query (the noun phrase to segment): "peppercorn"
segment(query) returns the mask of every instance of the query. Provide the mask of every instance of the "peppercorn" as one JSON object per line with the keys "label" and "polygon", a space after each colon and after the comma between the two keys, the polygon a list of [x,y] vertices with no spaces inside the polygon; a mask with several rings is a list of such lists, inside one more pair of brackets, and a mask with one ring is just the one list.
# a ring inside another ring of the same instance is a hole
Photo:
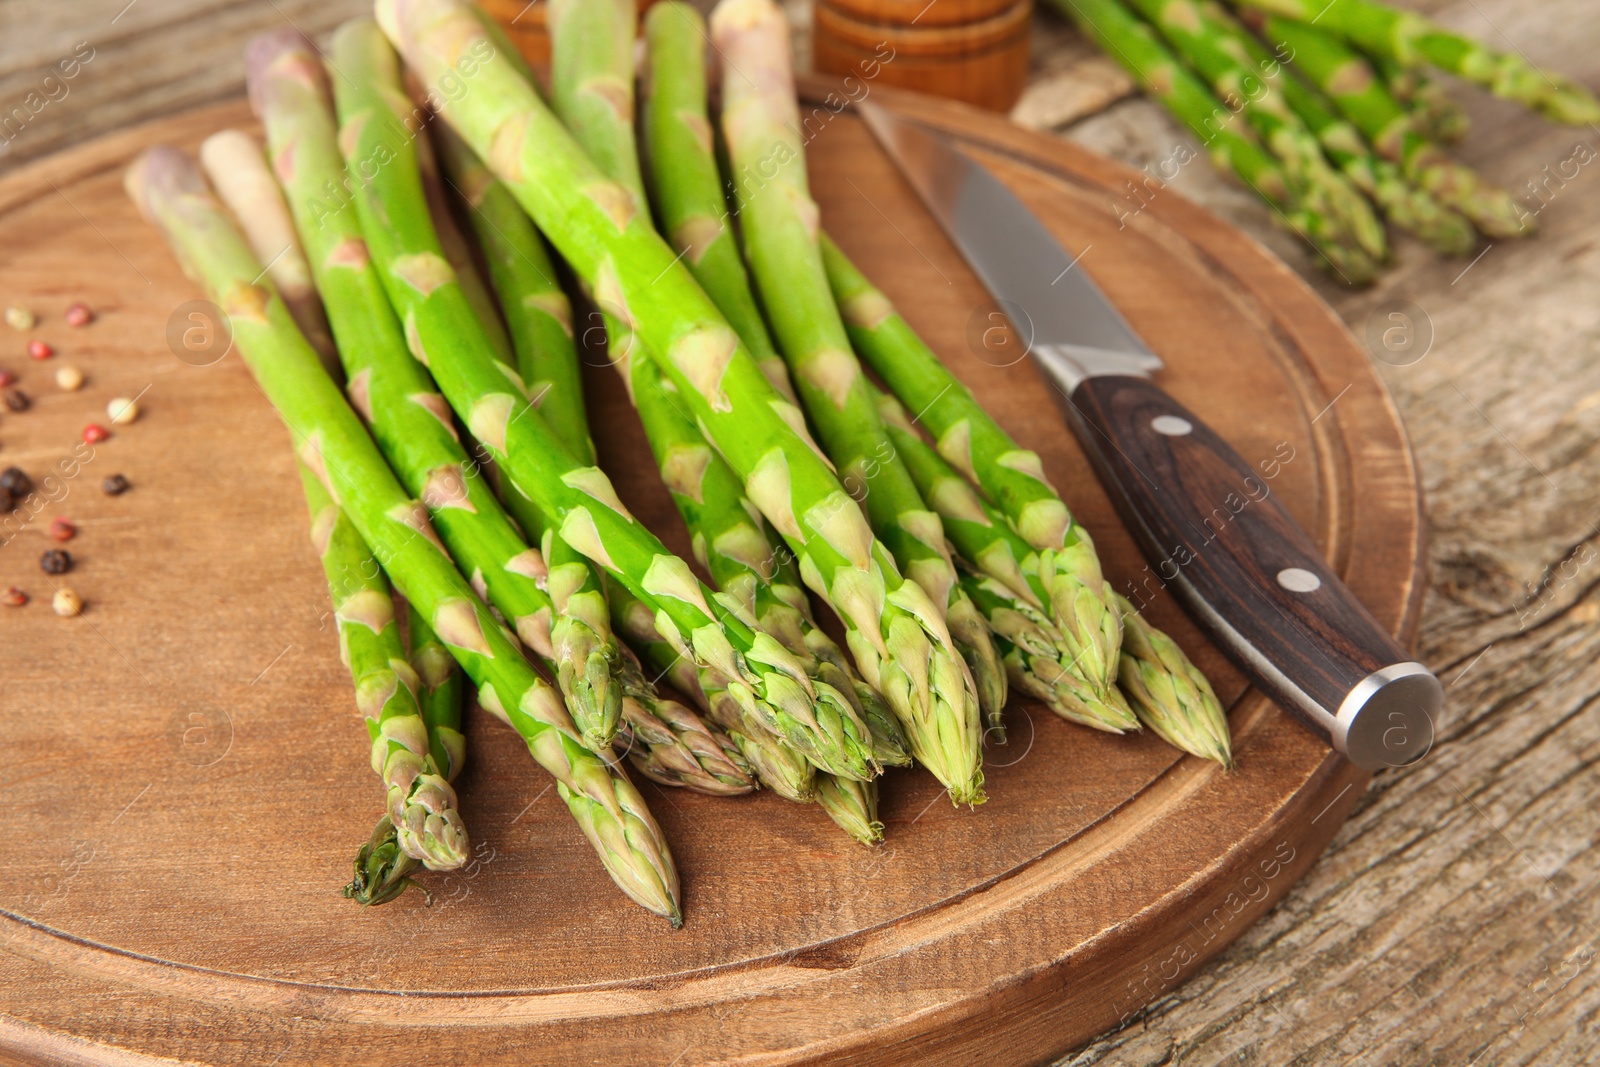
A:
{"label": "peppercorn", "polygon": [[25,496],[33,490],[33,484],[29,476],[19,468],[11,467],[0,473],[0,486],[11,492],[15,496]]}
{"label": "peppercorn", "polygon": [[69,552],[63,550],[48,550],[40,556],[40,567],[46,574],[57,575],[64,574],[71,570],[73,562]]}
{"label": "peppercorn", "polygon": [[48,533],[51,538],[59,542],[69,541],[74,537],[77,531],[75,524],[64,518],[58,517],[52,520]]}
{"label": "peppercorn", "polygon": [[10,489],[0,485],[0,513],[8,513],[14,509],[15,505],[15,499]]}
{"label": "peppercorn", "polygon": [[13,412],[24,412],[31,406],[31,400],[22,390],[15,388],[4,389],[3,397],[6,407]]}
{"label": "peppercorn", "polygon": [[69,365],[64,365],[56,371],[55,379],[58,387],[65,391],[76,391],[84,385],[85,377],[82,371],[76,367]]}
{"label": "peppercorn", "polygon": [[9,587],[0,594],[0,602],[7,606],[19,607],[28,603],[29,597],[25,592],[15,587]]}
{"label": "peppercorn", "polygon": [[105,478],[102,483],[102,490],[106,495],[115,496],[120,495],[132,487],[125,475],[118,473]]}
{"label": "peppercorn", "polygon": [[12,372],[5,370],[0,370],[0,388],[8,387],[14,384],[17,380],[15,376]]}
{"label": "peppercorn", "polygon": [[90,424],[83,429],[82,438],[85,442],[91,444],[103,442],[111,436],[110,431],[98,424]]}
{"label": "peppercorn", "polygon": [[52,609],[58,616],[67,617],[75,616],[81,612],[83,607],[83,600],[76,591],[69,587],[62,587],[57,591],[52,599]]}
{"label": "peppercorn", "polygon": [[47,343],[36,338],[28,343],[28,353],[30,357],[36,360],[48,359],[54,355],[54,348]]}
{"label": "peppercorn", "polygon": [[139,417],[140,411],[136,400],[127,398],[115,398],[107,404],[107,414],[113,425],[120,425],[132,423]]}
{"label": "peppercorn", "polygon": [[64,319],[67,324],[74,327],[84,326],[93,321],[94,314],[86,305],[80,302],[76,302],[69,306],[64,314]]}
{"label": "peppercorn", "polygon": [[31,310],[16,306],[6,307],[4,314],[5,322],[14,329],[20,331],[25,331],[34,327],[37,322],[37,317]]}

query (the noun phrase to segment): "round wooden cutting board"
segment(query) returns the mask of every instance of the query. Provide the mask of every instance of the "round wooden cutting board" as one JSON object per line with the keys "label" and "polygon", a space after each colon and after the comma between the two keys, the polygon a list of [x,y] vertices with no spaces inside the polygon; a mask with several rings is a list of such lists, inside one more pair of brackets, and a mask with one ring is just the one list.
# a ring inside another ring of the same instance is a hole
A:
{"label": "round wooden cutting board", "polygon": [[[873,851],[852,843],[817,810],[764,795],[725,801],[643,785],[683,870],[686,924],[675,932],[616,892],[519,739],[485,714],[471,716],[469,766],[458,786],[477,852],[471,865],[385,907],[361,910],[338,895],[354,851],[380,812],[380,795],[337,646],[286,436],[235,353],[204,366],[170,337],[193,324],[183,306],[199,295],[121,192],[122,168],[140,148],[164,140],[190,148],[220,126],[254,124],[242,100],[119,134],[15,172],[0,183],[0,302],[36,309],[54,360],[28,361],[23,334],[0,329],[0,366],[18,373],[34,408],[0,416],[0,466],[21,465],[40,485],[37,516],[5,528],[0,581],[33,594],[26,608],[0,607],[0,739],[9,758],[0,789],[8,831],[0,869],[0,1058],[63,1063],[350,1064],[1035,1064],[1127,1019],[1186,979],[1281,897],[1333,835],[1366,779],[1248,687],[1164,594],[1149,611],[1208,672],[1231,711],[1237,770],[1183,757],[1150,735],[1118,739],[1070,725],[1022,698],[1011,702],[1009,744],[987,751],[988,804],[956,811],[925,772],[890,772],[882,786],[886,843]],[[1167,191],[1121,222],[1130,171],[987,115],[885,91],[878,97],[954,132],[1034,208],[1169,365],[1161,381],[1253,461],[1378,618],[1408,640],[1417,619],[1420,530],[1418,479],[1394,408],[1354,340],[1296,276],[1236,232]],[[1034,450],[1098,541],[1109,577],[1123,589],[1145,566],[1029,364],[997,358],[982,342],[993,310],[982,290],[856,118],[811,89],[807,105],[813,183],[828,227],[1009,430]],[[681,552],[688,546],[613,374],[589,371],[594,436],[627,504]],[[144,416],[57,469],[111,397],[138,395]],[[36,563],[55,515],[78,522],[73,573],[52,579]],[[47,605],[56,583],[71,583],[88,603],[80,618],[56,618]],[[89,376],[81,393],[59,392],[52,372],[70,362]],[[99,313],[91,327],[67,328],[61,312],[80,299]],[[107,497],[99,483],[124,473],[134,489]]]}

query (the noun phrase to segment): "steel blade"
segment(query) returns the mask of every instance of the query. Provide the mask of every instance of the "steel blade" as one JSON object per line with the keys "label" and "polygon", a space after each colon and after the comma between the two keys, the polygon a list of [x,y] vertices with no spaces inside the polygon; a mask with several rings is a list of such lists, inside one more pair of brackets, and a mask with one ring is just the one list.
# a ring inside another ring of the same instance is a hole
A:
{"label": "steel blade", "polygon": [[[869,128],[998,302],[1007,311],[1033,354],[1058,376],[1072,380],[1101,373],[1140,374],[1161,369],[1161,362],[1092,281],[1073,254],[1068,253],[1035,215],[1003,183],[939,132],[900,117],[866,100],[857,105]],[[1059,367],[1063,356],[1075,366]]]}

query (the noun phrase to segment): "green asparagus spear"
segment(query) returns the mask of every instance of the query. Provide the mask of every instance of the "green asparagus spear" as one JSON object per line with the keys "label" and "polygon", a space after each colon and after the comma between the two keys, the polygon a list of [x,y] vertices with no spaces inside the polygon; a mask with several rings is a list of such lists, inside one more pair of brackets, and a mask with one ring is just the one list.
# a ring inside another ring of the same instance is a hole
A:
{"label": "green asparagus spear", "polygon": [[[517,356],[517,364],[552,432],[578,456],[593,457],[582,400],[579,369],[571,329],[570,302],[557,282],[555,270],[540,236],[506,191],[446,126],[434,129],[448,170],[471,212],[473,226],[484,247]],[[617,739],[635,766],[654,781],[716,795],[731,795],[755,788],[746,762],[725,735],[704,725],[687,707],[659,695],[626,653],[619,649],[605,651],[606,662],[614,662],[623,728]]]}
{"label": "green asparagus spear", "polygon": [[981,795],[981,711],[997,713],[1004,702],[1004,672],[981,619],[958,585],[938,517],[928,510],[886,438],[828,286],[816,241],[817,209],[809,194],[789,54],[787,19],[772,0],[723,0],[712,16],[712,35],[723,60],[723,132],[728,148],[746,253],[781,350],[813,427],[882,541],[908,578],[916,582],[944,612],[951,639],[968,668],[960,672],[962,687],[941,692],[937,717],[904,722],[915,756],[958,797]]}
{"label": "green asparagus spear", "polygon": [[1487,183],[1471,169],[1458,164],[1415,130],[1408,113],[1395,101],[1369,63],[1339,39],[1318,28],[1256,11],[1243,12],[1244,21],[1284,54],[1292,55],[1294,66],[1328,95],[1340,110],[1365,135],[1379,154],[1398,165],[1408,180],[1468,217],[1483,233],[1491,237],[1515,237],[1533,232],[1536,220],[1504,190]]}
{"label": "green asparagus spear", "polygon": [[[459,731],[465,688],[464,677],[453,657],[413,607],[408,606],[406,654],[421,683],[416,695],[428,734],[432,759],[447,781],[453,781],[464,763],[464,740]],[[369,841],[360,848],[355,862],[352,881],[344,887],[343,895],[365,906],[389,902],[413,884],[423,892],[429,905],[433,899],[426,887],[410,878],[420,864],[401,849],[398,832],[388,814],[380,818]]]}
{"label": "green asparagus spear", "polygon": [[[559,535],[657,611],[657,629],[684,654],[732,679],[729,691],[811,759],[846,777],[866,779],[878,772],[866,741],[849,731],[829,732],[840,723],[816,715],[814,687],[792,655],[768,635],[751,630],[716,601],[687,566],[627,512],[604,473],[570,454],[529,403],[526,388],[512,368],[493,360],[422,212],[415,167],[405,145],[398,145],[392,160],[354,193],[368,244],[391,301],[401,316],[413,354],[427,364],[460,417],[490,453],[515,490],[536,502],[559,526]],[[373,26],[358,21],[341,28],[335,42],[338,65],[355,83],[348,91],[343,78],[335,88],[347,141],[357,141],[369,124],[384,121],[385,103],[364,94],[361,87],[392,85],[398,76],[395,56]],[[475,19],[463,14],[462,25],[484,42]],[[513,77],[510,82],[531,95],[529,88]]]}
{"label": "green asparagus spear", "polygon": [[279,411],[290,431],[297,456],[322,480],[391,580],[422,614],[478,686],[478,702],[516,728],[535,759],[557,779],[560,794],[619,886],[639,904],[678,923],[677,875],[663,837],[638,792],[581,743],[557,695],[522,657],[518,644],[485,607],[445,553],[420,504],[408,497],[271,286],[260,283],[262,268],[192,164],[181,152],[163,146],[146,151],[130,168],[126,178],[129,195],[146,219],[160,230],[187,272],[230,319],[235,345],[267,398]]}
{"label": "green asparagus spear", "polygon": [[551,429],[579,458],[593,456],[593,445],[589,435],[574,334],[572,307],[544,241],[509,192],[447,125],[439,124],[432,130],[448,175],[469,208],[468,216],[486,259],[494,288],[509,328],[518,370],[535,398],[539,412]]}
{"label": "green asparagus spear", "polygon": [[[1103,699],[1117,678],[1121,626],[1089,534],[1076,520],[1044,475],[1039,456],[1018,446],[939,360],[877,289],[855,268],[826,235],[821,242],[828,277],[858,352],[933,435],[940,454],[986,493],[1033,551],[1016,563],[1031,572],[1045,593],[1040,603],[1065,641],[1075,670]],[[1012,574],[1013,589],[1021,595],[1035,595]]]}
{"label": "green asparagus spear", "polygon": [[465,742],[461,726],[467,683],[463,673],[448,649],[414,606],[407,604],[406,646],[408,660],[419,679],[418,703],[427,728],[432,758],[447,781],[454,781],[465,765]]}
{"label": "green asparagus spear", "polygon": [[382,0],[377,11],[386,31],[430,86],[469,79],[471,88],[442,98],[443,116],[481,156],[604,305],[624,311],[647,351],[669,377],[708,438],[745,482],[746,492],[796,552],[805,583],[850,622],[846,635],[861,672],[904,718],[931,719],[936,694],[960,684],[934,646],[946,647],[935,607],[918,586],[901,578],[891,557],[876,543],[860,510],[804,434],[803,415],[774,390],[732,329],[622,186],[605,178],[509,64],[497,61],[491,44],[461,0]]}
{"label": "green asparagus spear", "polygon": [[[386,802],[405,829],[403,834],[386,813],[357,854],[352,882],[345,887],[344,895],[364,905],[387,903],[415,882],[410,877],[430,854],[443,852],[446,844],[437,840],[428,848],[425,807],[409,805],[393,779],[415,771],[417,789],[437,801],[444,797],[427,778],[453,779],[435,741],[421,687],[403,673],[398,629],[389,625],[373,634],[358,625],[350,636],[341,620],[341,657],[352,671],[358,695],[391,692],[377,718],[390,718],[388,750],[374,768],[391,784]],[[200,160],[233,217],[240,221],[253,254],[267,264],[266,274],[280,290],[287,310],[332,374],[339,371],[337,355],[324,311],[284,198],[256,141],[238,130],[222,130],[201,144]],[[390,595],[388,584],[376,562],[336,508],[326,514],[330,528],[320,531],[317,524],[332,503],[326,491],[302,465],[301,472],[313,521],[312,532],[330,576],[330,592],[336,599],[370,589],[369,603]],[[452,791],[441,837],[460,836],[461,857],[447,866],[464,863],[466,843]],[[420,713],[428,751],[407,753],[395,747],[394,739],[416,741],[417,725],[404,717]],[[359,662],[351,661],[352,643]]]}
{"label": "green asparagus spear", "polygon": [[620,586],[613,588],[609,597],[614,626],[637,650],[648,667],[694,701],[710,721],[716,724],[732,741],[763,785],[786,799],[803,803],[814,799],[818,775],[812,763],[770,732],[755,715],[727,692],[728,680],[714,671],[699,669],[656,632],[653,612]]}
{"label": "green asparagus spear", "polygon": [[826,775],[819,777],[816,801],[835,822],[861,844],[871,846],[879,844],[883,839],[884,828],[878,817],[878,782],[850,782]]}
{"label": "green asparagus spear", "polygon": [[[554,109],[605,174],[626,188],[637,204],[645,202],[633,131],[634,41],[636,30],[636,8],[630,0],[600,0],[591,3],[564,2],[553,3],[549,16],[553,64],[552,81]],[[633,353],[642,364],[647,358],[637,350],[631,326],[609,308],[601,306],[608,351],[613,362],[625,372]],[[835,694],[821,688],[816,692],[819,729],[825,735],[866,737],[864,726],[837,718]],[[728,695],[726,675],[719,671],[715,681],[708,679],[704,685],[720,695]],[[636,672],[632,679],[637,687],[649,688],[642,675]]]}
{"label": "green asparagus spear", "polygon": [[1415,129],[1423,136],[1442,144],[1455,144],[1464,139],[1470,128],[1470,118],[1445,86],[1430,78],[1421,67],[1407,67],[1381,57],[1369,57],[1395,99],[1409,111]]}
{"label": "green asparagus spear", "polygon": [[817,656],[816,649],[838,651],[810,617],[803,594],[788,571],[780,572],[790,580],[779,586],[780,566],[788,551],[775,545],[757,512],[754,516],[736,474],[717,456],[684,412],[657,368],[649,360],[633,360],[627,368],[629,389],[665,482],[690,531],[695,554],[724,595],[757,626],[774,637],[802,662],[817,684],[820,712],[850,717],[870,737],[878,760],[894,765],[907,762],[905,737],[896,723],[891,726],[867,710],[880,711],[882,701],[864,683],[858,690],[853,673],[839,667],[842,655]]}
{"label": "green asparagus spear", "polygon": [[456,795],[431,755],[428,734],[417,700],[417,678],[406,660],[387,582],[357,531],[314,474],[302,464],[302,480],[312,517],[312,538],[321,555],[338,626],[341,656],[355,680],[357,704],[366,718],[374,770],[386,784],[388,814],[405,854],[436,870],[453,870],[467,861],[468,837],[458,812]]}
{"label": "green asparagus spear", "polygon": [[641,130],[652,199],[664,233],[685,258],[688,268],[729,321],[773,386],[793,402],[795,398],[785,363],[773,343],[755,297],[731,227],[719,168],[713,148],[713,130],[708,115],[705,43],[710,39],[702,15],[688,3],[672,0],[652,6],[645,17],[647,61],[643,70],[644,103]]}
{"label": "green asparagus spear", "polygon": [[1121,684],[1142,723],[1173,746],[1200,757],[1215,760],[1227,768],[1232,766],[1230,738],[1226,717],[1207,679],[1167,634],[1149,625],[1124,597],[1116,596],[1124,618],[1125,638],[1121,664]]}
{"label": "green asparagus spear", "polygon": [[1244,123],[1208,90],[1207,86],[1182,66],[1148,26],[1117,0],[1049,0],[1056,9],[1072,20],[1151,95],[1193,132],[1220,170],[1233,172],[1275,211],[1277,219],[1288,229],[1304,238],[1349,285],[1369,285],[1378,270],[1368,255],[1345,240],[1332,220],[1295,200],[1282,167],[1264,151]]}
{"label": "green asparagus spear", "polygon": [[1305,83],[1286,61],[1268,50],[1216,0],[1205,0],[1198,6],[1203,19],[1225,47],[1241,61],[1253,66],[1320,141],[1328,156],[1355,186],[1371,197],[1391,223],[1415,235],[1441,253],[1458,256],[1472,249],[1478,237],[1470,222],[1425,191],[1408,183],[1395,163],[1376,157],[1358,129],[1336,112],[1332,103],[1318,90]]}
{"label": "green asparagus spear", "polygon": [[1495,95],[1535,109],[1554,121],[1575,125],[1590,125],[1600,121],[1600,101],[1582,86],[1560,74],[1535,67],[1520,53],[1502,53],[1451,31],[1418,13],[1400,10],[1372,0],[1238,0],[1243,4],[1304,23],[1314,23],[1324,32],[1338,36],[1364,52],[1407,67],[1431,65],[1486,88]]}
{"label": "green asparagus spear", "polygon": [[200,147],[199,157],[202,168],[233,215],[257,256],[268,265],[268,273],[302,332],[331,370],[339,366],[333,339],[306,259],[289,218],[280,190],[263,162],[261,148],[252,137],[238,130],[222,130],[208,137]]}
{"label": "green asparagus spear", "polygon": [[683,787],[710,795],[733,796],[751,792],[756,787],[751,768],[737,747],[721,733],[709,729],[692,711],[673,700],[660,700],[648,709],[643,703],[630,698],[624,702],[626,736],[619,739],[619,746],[642,774],[660,784]]}
{"label": "green asparagus spear", "polygon": [[1014,685],[1044,702],[1060,717],[1115,734],[1139,728],[1133,714],[1116,688],[1090,685],[1078,665],[1083,650],[1064,638],[1047,613],[1051,595],[1037,571],[1037,551],[1017,535],[1003,514],[978,496],[969,483],[919,436],[897,400],[875,390],[874,397],[891,440],[924,496],[940,514],[947,533],[971,573],[962,582],[990,627]]}
{"label": "green asparagus spear", "polygon": [[1327,162],[1319,142],[1295,114],[1284,94],[1274,90],[1250,61],[1227,47],[1219,25],[1206,20],[1194,0],[1130,0],[1130,7],[1142,14],[1165,37],[1176,53],[1208,81],[1217,95],[1241,112],[1268,148],[1281,162],[1300,203],[1333,219],[1373,260],[1382,261],[1387,255],[1387,244],[1382,227],[1364,196]]}
{"label": "green asparagus spear", "polygon": [[546,587],[549,571],[545,557],[529,547],[496,500],[481,471],[458,440],[445,403],[426,370],[413,359],[366,248],[355,211],[326,209],[326,188],[338,188],[345,172],[320,59],[310,42],[291,29],[260,36],[248,52],[251,93],[267,129],[278,171],[314,263],[313,274],[333,317],[352,396],[402,480],[428,506],[443,540],[526,644],[554,666],[572,714],[591,747],[600,752],[612,743],[620,711],[620,689],[611,684],[609,662],[587,643],[570,639],[571,622],[564,631]]}
{"label": "green asparagus spear", "polygon": [[[831,639],[817,626],[789,554],[746,498],[738,477],[708,443],[654,366],[635,361],[624,372],[659,465],[694,541],[696,553],[722,591],[737,598],[760,626],[806,662],[808,672],[847,697],[872,731],[874,754],[885,766],[909,763],[910,753],[902,728],[877,692],[860,678]],[[661,218],[695,274],[750,347],[770,382],[787,397],[794,398],[784,362],[773,347],[728,227],[717,163],[710,150],[711,129],[706,109],[705,26],[697,11],[680,3],[658,5],[647,19],[646,104],[644,126],[650,177]]]}

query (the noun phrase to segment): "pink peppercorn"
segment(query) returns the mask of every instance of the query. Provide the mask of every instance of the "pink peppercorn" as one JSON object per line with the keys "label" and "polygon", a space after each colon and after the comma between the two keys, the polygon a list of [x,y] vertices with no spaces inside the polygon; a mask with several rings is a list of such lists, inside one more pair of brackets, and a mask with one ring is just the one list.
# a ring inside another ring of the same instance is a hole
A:
{"label": "pink peppercorn", "polygon": [[82,437],[85,442],[92,444],[105,441],[111,436],[110,431],[98,424],[90,424],[83,429]]}
{"label": "pink peppercorn", "polygon": [[94,315],[87,305],[78,302],[69,306],[64,315],[64,319],[69,326],[78,327],[84,326],[93,321]]}
{"label": "pink peppercorn", "polygon": [[71,521],[61,517],[58,517],[52,520],[48,533],[53,540],[63,542],[71,540],[77,532],[77,528]]}
{"label": "pink peppercorn", "polygon": [[54,355],[54,349],[47,343],[41,340],[35,339],[28,343],[28,353],[30,357],[36,360],[48,359]]}
{"label": "pink peppercorn", "polygon": [[14,374],[5,370],[0,370],[0,388],[5,388],[14,384],[17,380]]}

